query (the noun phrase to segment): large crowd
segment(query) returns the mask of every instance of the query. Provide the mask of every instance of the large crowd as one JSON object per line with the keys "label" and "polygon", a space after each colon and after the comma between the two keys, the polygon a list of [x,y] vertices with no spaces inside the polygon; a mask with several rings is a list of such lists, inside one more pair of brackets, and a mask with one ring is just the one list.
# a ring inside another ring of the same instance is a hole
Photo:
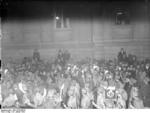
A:
{"label": "large crowd", "polygon": [[102,60],[92,59],[88,58],[77,62],[71,62],[71,57],[70,53],[66,50],[66,51],[59,50],[57,57],[54,61],[46,61],[41,59],[39,50],[34,50],[32,57],[26,57],[19,62],[12,60],[7,60],[2,62],[1,67],[1,81],[0,81],[2,92],[1,89],[0,102],[2,108],[29,108],[34,109],[38,108],[40,109],[44,108],[55,109],[140,109],[149,108],[150,106],[150,59],[138,60],[136,56],[131,54],[127,55],[126,51],[122,48],[118,54],[118,58],[114,60]]}

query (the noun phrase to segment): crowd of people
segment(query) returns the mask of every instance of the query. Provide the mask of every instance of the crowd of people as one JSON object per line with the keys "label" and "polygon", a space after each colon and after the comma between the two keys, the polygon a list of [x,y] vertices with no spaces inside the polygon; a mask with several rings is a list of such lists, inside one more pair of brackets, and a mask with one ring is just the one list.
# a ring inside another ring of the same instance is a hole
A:
{"label": "crowd of people", "polygon": [[150,60],[148,59],[141,61],[138,60],[135,55],[127,55],[123,47],[118,54],[118,60],[104,60],[88,59],[75,62],[70,61],[71,56],[69,52],[60,50],[58,53],[57,58],[52,62],[45,61],[41,59],[39,51],[35,50],[32,57],[25,57],[20,64],[12,60],[2,61],[1,75],[2,74],[0,83],[2,91],[1,90],[0,101],[2,108],[29,108],[34,109],[39,108],[60,109],[142,109],[150,107],[150,101],[148,104],[148,99],[150,100],[150,91],[147,89],[150,89]]}

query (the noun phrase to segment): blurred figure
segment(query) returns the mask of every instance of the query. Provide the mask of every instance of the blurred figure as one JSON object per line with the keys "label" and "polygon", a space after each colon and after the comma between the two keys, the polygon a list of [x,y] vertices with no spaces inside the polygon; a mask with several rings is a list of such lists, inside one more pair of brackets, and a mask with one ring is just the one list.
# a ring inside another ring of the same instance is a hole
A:
{"label": "blurred figure", "polygon": [[67,63],[70,59],[70,57],[71,57],[69,52],[66,50],[65,50],[63,54],[64,59],[64,63],[67,64]]}
{"label": "blurred figure", "polygon": [[38,50],[39,49],[34,49],[33,56],[33,60],[36,62],[40,61],[40,54]]}
{"label": "blurred figure", "polygon": [[78,83],[74,80],[73,80],[69,89],[68,88],[68,92],[67,92],[69,97],[68,98],[67,105],[69,109],[75,109],[79,108],[80,100],[80,87]]}
{"label": "blurred figure", "polygon": [[8,97],[5,98],[2,103],[2,107],[6,108],[5,107],[7,108],[8,107],[15,107],[15,105],[18,99],[17,96],[13,91],[12,89],[10,94],[9,92],[9,94]]}
{"label": "blurred figure", "polygon": [[143,101],[139,98],[139,92],[138,94],[139,90],[138,87],[134,87],[136,86],[132,87],[131,92],[129,103],[129,108],[132,109],[143,109],[144,107]]}
{"label": "blurred figure", "polygon": [[85,109],[92,108],[92,103],[91,103],[94,99],[94,97],[93,92],[90,90],[89,85],[91,84],[86,83],[85,85],[85,89],[84,87],[81,92],[82,92],[81,106],[81,108]]}
{"label": "blurred figure", "polygon": [[1,89],[1,80],[0,82],[0,107],[1,109],[2,100]]}
{"label": "blurred figure", "polygon": [[[96,102],[98,110],[99,109],[104,109],[105,107],[105,90],[101,85],[97,90],[97,98]],[[95,107],[96,107],[96,106],[95,105]]]}
{"label": "blurred figure", "polygon": [[[145,67],[146,72],[146,76],[150,79],[150,63],[147,63]],[[150,84],[150,83],[149,82],[149,84]]]}
{"label": "blurred figure", "polygon": [[122,47],[120,51],[118,54],[118,61],[121,62],[127,62],[127,57],[126,52]]}

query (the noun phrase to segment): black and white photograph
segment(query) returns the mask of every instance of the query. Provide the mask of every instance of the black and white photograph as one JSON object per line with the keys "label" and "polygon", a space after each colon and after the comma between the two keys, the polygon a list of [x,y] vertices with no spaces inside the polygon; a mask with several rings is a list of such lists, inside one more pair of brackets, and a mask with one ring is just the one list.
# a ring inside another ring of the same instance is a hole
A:
{"label": "black and white photograph", "polygon": [[0,79],[0,105],[1,109],[17,109],[23,110],[18,113],[25,113],[25,109],[98,109],[150,109],[150,0],[80,0],[62,0],[8,0],[0,0],[0,7],[1,11],[0,20],[0,54],[1,66],[0,70],[1,74]]}

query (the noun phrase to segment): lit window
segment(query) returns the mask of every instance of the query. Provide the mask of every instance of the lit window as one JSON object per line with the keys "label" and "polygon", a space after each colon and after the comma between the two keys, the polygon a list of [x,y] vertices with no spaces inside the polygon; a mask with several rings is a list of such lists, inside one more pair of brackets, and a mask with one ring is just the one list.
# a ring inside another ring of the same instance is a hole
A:
{"label": "lit window", "polygon": [[124,10],[118,9],[120,10],[116,10],[115,17],[115,23],[118,25],[122,25],[129,24],[129,19],[128,12]]}
{"label": "lit window", "polygon": [[58,29],[65,29],[70,28],[69,18],[65,15],[63,10],[57,10],[55,13],[54,22],[55,20],[55,28]]}

